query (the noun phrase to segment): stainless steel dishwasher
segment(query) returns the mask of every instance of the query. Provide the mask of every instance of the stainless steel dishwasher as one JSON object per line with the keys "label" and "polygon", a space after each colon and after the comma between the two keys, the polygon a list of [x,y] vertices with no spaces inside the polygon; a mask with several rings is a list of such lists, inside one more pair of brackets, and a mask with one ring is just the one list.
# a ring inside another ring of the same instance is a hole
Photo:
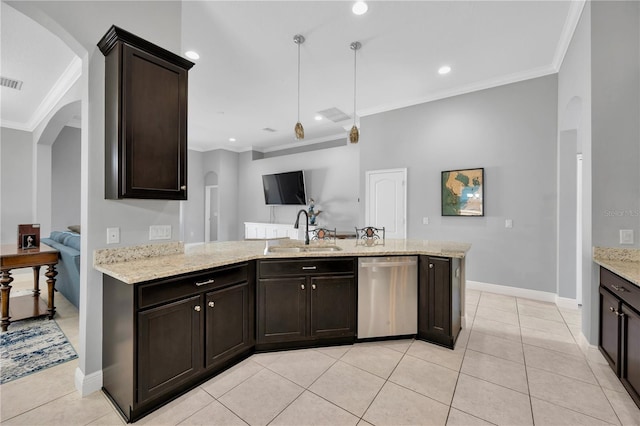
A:
{"label": "stainless steel dishwasher", "polygon": [[417,290],[418,286],[417,277],[418,260],[416,256],[392,256],[390,257],[360,257],[358,263],[358,332],[357,337],[361,339],[366,338],[417,334]]}

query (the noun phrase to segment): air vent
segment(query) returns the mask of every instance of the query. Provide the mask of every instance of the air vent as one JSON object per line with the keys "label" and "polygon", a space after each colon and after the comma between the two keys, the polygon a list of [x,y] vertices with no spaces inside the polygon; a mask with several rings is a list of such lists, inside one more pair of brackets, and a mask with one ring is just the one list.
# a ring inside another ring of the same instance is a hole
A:
{"label": "air vent", "polygon": [[272,132],[276,132],[278,131],[272,128],[266,127],[262,129],[264,131],[274,133]]}
{"label": "air vent", "polygon": [[4,87],[13,88],[11,89],[21,90],[23,83],[22,81],[12,79],[4,77],[0,77],[0,86]]}
{"label": "air vent", "polygon": [[317,113],[336,123],[339,123],[352,118],[339,109],[334,107],[335,108],[330,108]]}

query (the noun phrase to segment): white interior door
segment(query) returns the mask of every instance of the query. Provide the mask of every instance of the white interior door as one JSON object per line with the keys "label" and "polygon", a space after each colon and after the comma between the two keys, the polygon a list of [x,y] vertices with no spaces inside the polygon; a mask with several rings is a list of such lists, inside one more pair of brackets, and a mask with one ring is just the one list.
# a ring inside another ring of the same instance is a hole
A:
{"label": "white interior door", "polygon": [[205,186],[205,242],[216,241],[218,240],[219,214],[219,203],[218,186],[216,185]]}
{"label": "white interior door", "polygon": [[407,168],[404,169],[396,169],[369,171],[366,172],[366,192],[365,223],[360,226],[385,227],[385,238],[406,238],[406,192]]}

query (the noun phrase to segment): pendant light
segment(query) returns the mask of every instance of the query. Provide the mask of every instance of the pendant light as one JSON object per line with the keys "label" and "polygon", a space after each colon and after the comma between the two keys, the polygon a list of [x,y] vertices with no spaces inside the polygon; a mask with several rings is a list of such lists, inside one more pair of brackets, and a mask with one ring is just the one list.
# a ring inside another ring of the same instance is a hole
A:
{"label": "pendant light", "polygon": [[357,62],[356,64],[357,56],[357,52],[362,46],[360,42],[356,41],[350,44],[350,48],[354,51],[354,95],[353,121],[353,125],[349,133],[349,141],[352,143],[358,143],[359,139],[359,130],[356,124],[356,80]]}
{"label": "pendant light", "polygon": [[305,42],[305,38],[302,35],[298,34],[293,37],[294,42],[298,47],[298,72],[297,77],[298,81],[297,90],[297,122],[294,129],[295,135],[295,140],[300,140],[304,139],[304,129],[300,121],[300,45]]}

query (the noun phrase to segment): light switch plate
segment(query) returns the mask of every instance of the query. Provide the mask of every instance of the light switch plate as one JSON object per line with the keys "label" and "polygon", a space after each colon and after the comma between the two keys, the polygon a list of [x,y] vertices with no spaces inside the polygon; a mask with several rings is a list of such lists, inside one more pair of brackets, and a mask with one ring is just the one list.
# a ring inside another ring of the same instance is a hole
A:
{"label": "light switch plate", "polygon": [[151,225],[149,228],[149,240],[162,240],[171,239],[171,225]]}
{"label": "light switch plate", "polygon": [[118,227],[113,227],[111,228],[107,228],[107,244],[116,244],[120,242],[120,231]]}
{"label": "light switch plate", "polygon": [[620,244],[634,244],[634,231],[632,230],[622,230],[622,228],[619,232],[620,236]]}
{"label": "light switch plate", "polygon": [[429,218],[427,217],[423,217],[422,220],[422,224],[424,225],[428,225],[429,223]]}
{"label": "light switch plate", "polygon": [[511,219],[506,219],[505,222],[505,228],[513,228],[513,220]]}

